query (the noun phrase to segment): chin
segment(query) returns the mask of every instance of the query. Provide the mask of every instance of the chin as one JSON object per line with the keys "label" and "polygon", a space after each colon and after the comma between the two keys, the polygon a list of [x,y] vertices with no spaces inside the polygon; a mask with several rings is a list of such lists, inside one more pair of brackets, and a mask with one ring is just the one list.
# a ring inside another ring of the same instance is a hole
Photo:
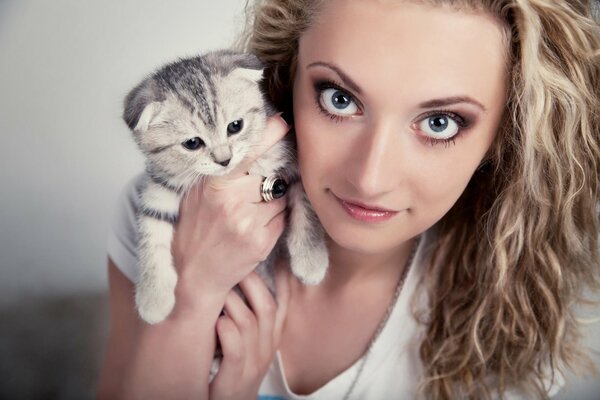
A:
{"label": "chin", "polygon": [[364,255],[374,255],[389,251],[398,245],[398,243],[391,243],[389,234],[386,235],[382,232],[375,232],[370,229],[367,230],[354,227],[343,226],[346,224],[335,224],[335,227],[329,227],[324,224],[324,228],[327,234],[329,244],[356,253]]}

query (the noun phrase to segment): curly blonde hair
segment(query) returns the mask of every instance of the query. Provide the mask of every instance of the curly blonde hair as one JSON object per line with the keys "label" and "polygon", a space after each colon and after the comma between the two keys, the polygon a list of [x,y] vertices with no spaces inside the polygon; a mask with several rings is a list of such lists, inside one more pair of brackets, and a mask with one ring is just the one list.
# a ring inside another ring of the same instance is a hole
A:
{"label": "curly blonde hair", "polygon": [[[583,0],[422,0],[429,4],[445,4],[495,16],[506,29],[510,86],[505,115],[493,145],[456,204],[436,225],[422,285],[427,288],[429,303],[426,313],[419,316],[426,328],[419,352],[426,371],[420,390],[424,396],[438,399],[465,398],[490,398],[492,391],[502,397],[508,388],[516,387],[541,398],[547,398],[548,381],[554,373],[591,365],[581,350],[580,327],[573,308],[582,301],[584,288],[599,291],[600,170],[600,28],[591,15],[591,2]],[[299,38],[315,19],[324,0],[262,0],[250,7],[251,23],[241,43],[243,48],[256,54],[266,65],[266,90],[277,107],[292,116],[292,89]]]}

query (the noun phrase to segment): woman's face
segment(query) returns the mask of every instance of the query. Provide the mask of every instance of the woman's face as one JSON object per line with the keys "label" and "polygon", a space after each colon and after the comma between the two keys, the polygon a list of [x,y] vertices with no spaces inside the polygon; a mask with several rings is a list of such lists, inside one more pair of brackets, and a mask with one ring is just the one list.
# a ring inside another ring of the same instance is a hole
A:
{"label": "woman's face", "polygon": [[366,0],[330,0],[325,3],[317,21],[300,39],[297,70],[294,85],[294,111],[301,175],[306,192],[326,231],[336,245],[363,254],[374,254],[392,250],[439,221],[458,199],[494,139],[506,100],[505,43],[500,25],[492,17],[443,7],[431,7],[408,2],[385,2]]}

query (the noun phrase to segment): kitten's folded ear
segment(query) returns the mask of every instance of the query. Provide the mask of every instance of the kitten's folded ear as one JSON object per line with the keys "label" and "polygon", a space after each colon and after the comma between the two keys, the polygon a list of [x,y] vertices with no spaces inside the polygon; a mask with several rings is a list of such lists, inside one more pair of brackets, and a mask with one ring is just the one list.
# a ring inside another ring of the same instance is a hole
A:
{"label": "kitten's folded ear", "polygon": [[142,131],[147,130],[149,124],[153,116],[158,112],[161,100],[163,100],[160,89],[152,77],[146,79],[133,89],[126,97],[124,103],[124,108],[123,119],[131,130],[136,131],[140,130]]}
{"label": "kitten's folded ear", "polygon": [[147,131],[149,126],[151,122],[159,113],[162,108],[163,103],[159,102],[152,102],[146,106],[143,110],[141,114],[135,127],[133,128],[134,132],[143,132]]}
{"label": "kitten's folded ear", "polygon": [[263,76],[264,65],[255,54],[249,53],[230,53],[232,69],[230,73],[230,76],[237,78],[248,80],[254,83],[258,83],[262,80]]}
{"label": "kitten's folded ear", "polygon": [[252,82],[257,83],[261,81],[263,77],[263,69],[235,68],[230,74],[231,77],[248,80]]}

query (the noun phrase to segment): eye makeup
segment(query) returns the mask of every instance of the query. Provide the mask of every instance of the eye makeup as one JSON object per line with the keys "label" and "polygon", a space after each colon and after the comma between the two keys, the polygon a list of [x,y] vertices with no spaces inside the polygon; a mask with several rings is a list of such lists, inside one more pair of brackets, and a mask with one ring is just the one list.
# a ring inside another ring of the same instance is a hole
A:
{"label": "eye makeup", "polygon": [[[466,130],[472,125],[472,118],[464,116],[458,112],[445,109],[434,109],[418,116],[411,125],[411,127],[421,139],[432,146],[440,144],[447,147],[451,144],[455,144],[455,140]],[[341,83],[335,81],[330,79],[316,79],[313,84],[314,92],[314,102],[319,112],[336,123],[340,123],[363,114],[363,106],[350,91],[344,88]],[[452,136],[436,138],[434,135],[423,132],[419,125],[428,119],[433,117],[441,118],[445,118],[457,126],[456,132]],[[324,92],[333,89],[336,95],[341,95],[356,106],[357,112],[350,114],[332,112],[325,107],[322,99]]]}
{"label": "eye makeup", "polygon": [[[356,100],[354,95],[347,90],[343,88],[341,84],[332,80],[316,80],[313,85],[314,89],[314,100],[317,107],[320,112],[331,119],[335,122],[341,122],[345,119],[353,117],[357,115],[362,115],[362,104]],[[358,111],[356,114],[350,115],[342,113],[337,114],[327,110],[323,104],[322,97],[326,90],[334,90],[348,99],[348,101],[354,103]]]}
{"label": "eye makeup", "polygon": [[[455,140],[465,132],[472,124],[471,119],[464,117],[456,112],[445,109],[441,109],[439,110],[432,110],[425,113],[416,118],[415,122],[411,126],[414,131],[418,132],[417,134],[427,143],[433,146],[439,144],[441,144],[447,147],[451,144],[455,144]],[[435,137],[435,134],[430,134],[423,132],[420,126],[423,122],[431,118],[441,117],[449,120],[456,125],[456,132],[448,136],[439,135],[443,137]]]}

